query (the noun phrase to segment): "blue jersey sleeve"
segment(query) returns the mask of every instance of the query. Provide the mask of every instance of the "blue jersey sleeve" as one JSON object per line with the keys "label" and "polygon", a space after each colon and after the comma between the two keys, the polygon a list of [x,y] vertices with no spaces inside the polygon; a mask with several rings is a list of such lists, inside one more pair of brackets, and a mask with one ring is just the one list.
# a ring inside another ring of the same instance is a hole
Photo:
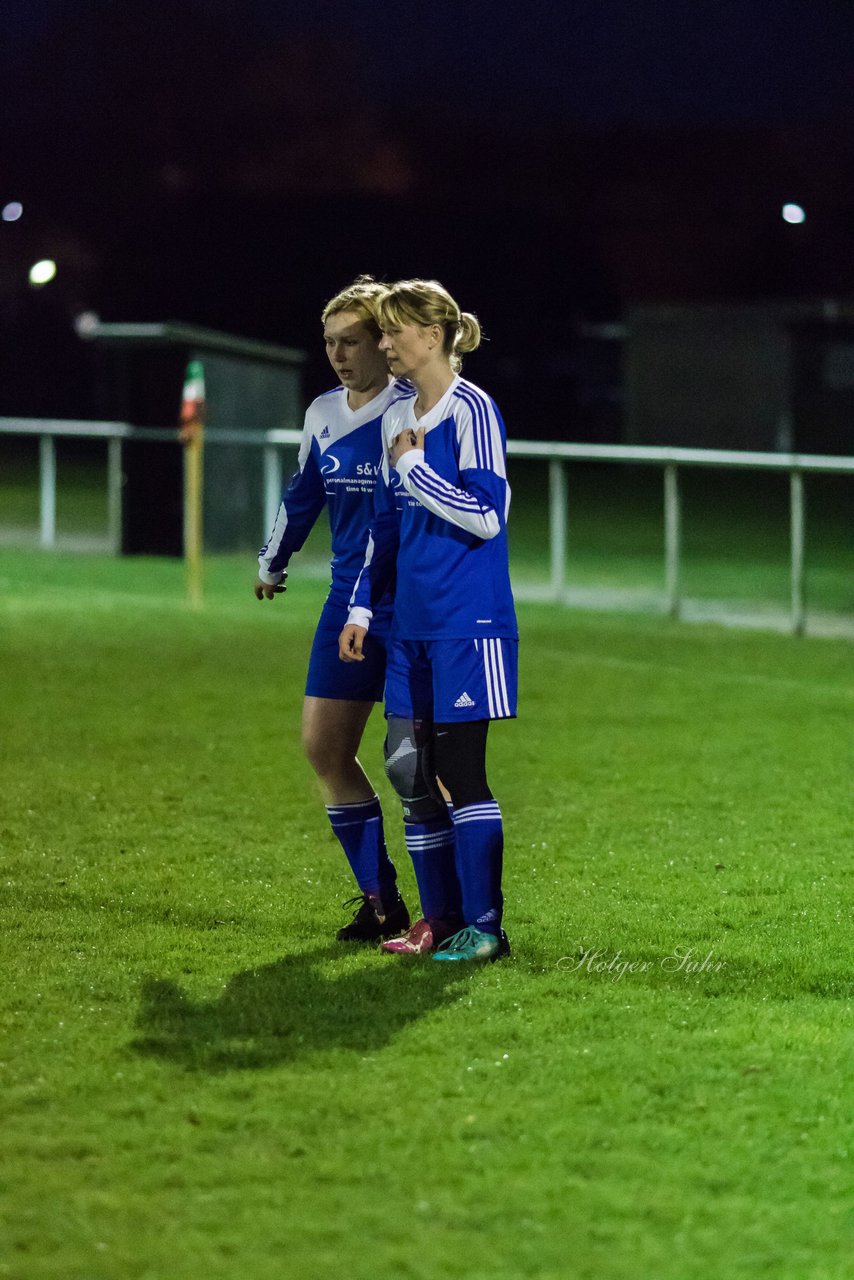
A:
{"label": "blue jersey sleeve", "polygon": [[505,528],[509,504],[509,489],[506,478],[505,443],[503,422],[493,402],[461,382],[456,394],[455,422],[458,465],[458,484],[437,474],[429,465],[420,450],[410,450],[398,460],[397,469],[406,490],[430,511],[483,541],[493,539]]}
{"label": "blue jersey sleeve", "polygon": [[435,473],[424,460],[421,450],[412,450],[402,456],[396,465],[402,482],[409,493],[430,511],[476,537],[485,540],[494,538],[500,531],[503,524],[498,511],[503,508],[506,483],[490,473],[471,469],[460,473],[461,487],[454,486]]}
{"label": "blue jersey sleeve", "polygon": [[262,582],[273,584],[280,582],[292,554],[302,547],[325,504],[326,498],[323,480],[312,444],[312,437],[306,426],[299,454],[298,468],[285,489],[271,535],[259,554],[259,576]]}
{"label": "blue jersey sleeve", "polygon": [[350,613],[348,621],[367,627],[378,602],[394,592],[396,562],[400,538],[400,522],[388,467],[385,463],[376,485],[373,517],[368,536],[364,562],[356,582],[350,602]]}

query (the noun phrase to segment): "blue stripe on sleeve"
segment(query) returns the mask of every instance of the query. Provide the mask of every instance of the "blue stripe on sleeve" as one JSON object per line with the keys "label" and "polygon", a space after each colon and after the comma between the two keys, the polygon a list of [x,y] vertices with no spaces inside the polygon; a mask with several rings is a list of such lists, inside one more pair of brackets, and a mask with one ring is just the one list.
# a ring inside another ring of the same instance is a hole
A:
{"label": "blue stripe on sleeve", "polygon": [[479,468],[483,469],[494,470],[494,458],[490,426],[488,405],[484,398],[468,384],[461,383],[454,393],[467,404],[473,414],[476,460]]}
{"label": "blue stripe on sleeve", "polygon": [[474,496],[451,486],[445,486],[440,480],[437,484],[433,475],[425,472],[421,467],[416,465],[409,471],[409,476],[415,479],[424,493],[458,510],[487,515],[489,511]]}

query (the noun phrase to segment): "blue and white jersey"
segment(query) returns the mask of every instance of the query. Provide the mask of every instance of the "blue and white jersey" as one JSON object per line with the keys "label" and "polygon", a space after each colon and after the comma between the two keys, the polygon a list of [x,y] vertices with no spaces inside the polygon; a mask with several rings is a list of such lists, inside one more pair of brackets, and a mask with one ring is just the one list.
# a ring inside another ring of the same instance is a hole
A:
{"label": "blue and white jersey", "polygon": [[[415,390],[402,385],[383,418],[383,464],[377,487],[377,505],[364,565],[351,600],[350,620],[366,624],[396,564],[396,592],[392,634],[402,639],[459,639],[479,636],[513,638],[519,635],[509,577],[506,522],[511,495],[506,476],[506,434],[500,414],[491,398],[471,382],[456,376],[440,402],[418,420],[414,414]],[[389,445],[403,430],[424,428],[424,452],[409,449],[392,469],[389,464]]]}
{"label": "blue and white jersey", "polygon": [[346,606],[361,568],[373,513],[376,481],[383,455],[381,418],[390,403],[408,383],[391,384],[364,407],[354,410],[348,406],[346,387],[340,386],[316,398],[306,412],[297,470],[285,490],[270,538],[259,554],[259,578],[270,585],[279,582],[292,555],[302,547],[323,508],[327,506],[332,537],[332,578],[329,599]]}

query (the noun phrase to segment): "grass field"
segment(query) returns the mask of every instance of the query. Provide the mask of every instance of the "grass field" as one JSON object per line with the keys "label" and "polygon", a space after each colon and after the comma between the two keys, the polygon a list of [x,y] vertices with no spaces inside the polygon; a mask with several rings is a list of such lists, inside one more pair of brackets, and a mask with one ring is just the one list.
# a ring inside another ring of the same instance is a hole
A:
{"label": "grass field", "polygon": [[[851,1023],[852,645],[522,606],[521,718],[492,732],[491,777],[507,821],[506,922],[515,953],[503,963],[463,974],[332,943],[351,886],[296,741],[305,659],[323,584],[293,572],[287,597],[261,605],[251,597],[252,562],[222,557],[208,564],[205,608],[187,610],[177,562],[0,552],[3,959],[0,1070],[0,1276],[21,1280],[199,1280],[305,1278],[518,1280],[841,1280],[850,1275]],[[396,805],[380,775],[381,718],[370,724],[362,758],[377,781],[407,897],[415,898]]]}

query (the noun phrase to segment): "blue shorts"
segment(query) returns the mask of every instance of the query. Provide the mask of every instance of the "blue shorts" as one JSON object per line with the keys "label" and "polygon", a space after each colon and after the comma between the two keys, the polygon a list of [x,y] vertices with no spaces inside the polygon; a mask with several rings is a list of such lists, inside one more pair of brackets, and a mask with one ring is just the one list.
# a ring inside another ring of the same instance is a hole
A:
{"label": "blue shorts", "polygon": [[393,639],[389,642],[386,681],[386,715],[411,719],[424,719],[441,723],[512,718],[516,716],[518,676],[518,639],[481,637],[477,639],[419,640],[408,641]]}
{"label": "blue shorts", "polygon": [[365,659],[361,662],[343,662],[339,656],[339,635],[347,621],[350,606],[327,600],[320,616],[310,655],[305,694],[309,696],[339,700],[380,702],[383,698],[386,669],[386,646],[390,617],[388,613],[374,617],[364,644]]}

